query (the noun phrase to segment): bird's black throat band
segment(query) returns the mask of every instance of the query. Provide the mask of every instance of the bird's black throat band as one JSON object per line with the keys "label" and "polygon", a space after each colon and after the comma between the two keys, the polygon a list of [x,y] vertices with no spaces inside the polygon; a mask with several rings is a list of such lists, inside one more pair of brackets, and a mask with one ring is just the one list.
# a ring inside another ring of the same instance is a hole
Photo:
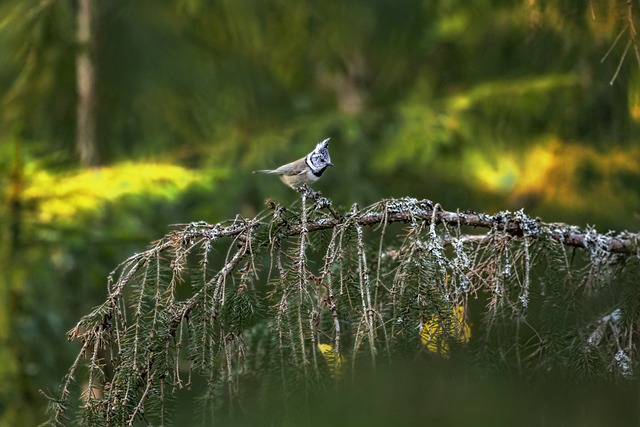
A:
{"label": "bird's black throat band", "polygon": [[317,171],[317,172],[312,169],[311,170],[313,175],[320,178],[323,173],[327,168],[327,166],[326,166],[321,169],[322,170]]}

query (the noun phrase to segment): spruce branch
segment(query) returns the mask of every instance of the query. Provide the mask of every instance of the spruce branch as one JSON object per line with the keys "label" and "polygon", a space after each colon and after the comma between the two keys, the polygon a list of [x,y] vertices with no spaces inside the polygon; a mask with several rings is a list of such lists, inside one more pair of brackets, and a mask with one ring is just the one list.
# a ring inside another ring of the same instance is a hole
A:
{"label": "spruce branch", "polygon": [[[591,229],[582,230],[578,227],[561,223],[544,223],[539,220],[526,216],[522,210],[514,213],[506,211],[492,215],[472,212],[454,212],[444,210],[429,200],[421,200],[407,198],[384,200],[362,211],[351,211],[345,215],[345,219],[322,217],[306,223],[307,232],[313,232],[338,227],[347,221],[363,226],[372,226],[398,222],[405,223],[423,221],[428,224],[480,228],[503,232],[514,237],[529,237],[534,238],[545,235],[567,246],[588,249],[601,249],[608,252],[629,255],[638,254],[640,235],[627,232],[599,234]],[[288,236],[299,235],[302,229],[300,224],[292,224],[282,232]],[[484,237],[470,235],[466,238],[480,240]]]}
{"label": "spruce branch", "polygon": [[[491,214],[447,211],[430,201],[408,198],[384,200],[362,209],[336,210],[324,196],[303,187],[300,206],[285,207],[271,201],[271,208],[250,219],[239,217],[217,225],[200,222],[179,225],[145,251],[132,255],[109,274],[107,299],[69,331],[68,338],[82,340],[82,347],[57,396],[50,397],[54,424],[65,424],[69,418],[71,390],[82,361],[86,359],[88,387],[82,394],[81,419],[96,425],[133,424],[141,417],[151,423],[167,420],[166,390],[176,391],[191,385],[193,374],[207,380],[206,405],[214,408],[241,395],[244,377],[273,369],[284,388],[323,380],[322,365],[332,361],[326,381],[340,381],[336,367],[355,369],[366,359],[373,366],[382,351],[390,361],[398,352],[417,351],[417,355],[434,351],[445,356],[457,346],[468,344],[474,332],[467,322],[469,298],[484,299],[483,328],[487,349],[495,333],[513,333],[507,352],[513,353],[518,371],[537,360],[551,340],[561,340],[590,352],[599,351],[626,378],[632,377],[637,350],[632,339],[635,323],[634,295],[602,310],[619,313],[615,334],[602,326],[603,314],[583,315],[583,325],[567,323],[566,310],[576,310],[578,298],[591,298],[607,286],[624,286],[640,269],[639,235],[630,233],[599,233],[592,227],[582,228],[529,217],[522,211]],[[543,294],[545,315],[537,325],[530,321],[530,300]],[[532,329],[532,341],[521,343],[522,328]],[[578,250],[579,263],[568,254],[567,247]],[[560,327],[575,328],[570,332],[557,332]],[[246,345],[262,336],[262,344]],[[181,379],[188,370],[187,384]],[[252,366],[264,367],[252,372]]]}

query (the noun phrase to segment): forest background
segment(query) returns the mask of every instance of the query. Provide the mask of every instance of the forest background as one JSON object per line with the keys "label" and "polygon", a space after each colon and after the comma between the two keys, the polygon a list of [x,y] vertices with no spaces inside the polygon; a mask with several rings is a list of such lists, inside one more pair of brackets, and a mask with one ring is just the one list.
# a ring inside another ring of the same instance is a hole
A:
{"label": "forest background", "polygon": [[253,169],[274,167],[305,155],[318,141],[331,136],[332,167],[315,187],[339,206],[366,205],[387,197],[430,198],[447,209],[486,212],[521,209],[546,221],[617,230],[640,229],[640,66],[635,28],[640,4],[615,0],[587,1],[362,1],[328,2],[177,0],[171,1],[3,0],[0,7],[0,425],[34,425],[44,420],[46,401],[37,391],[56,389],[79,347],[66,341],[66,332],[106,295],[105,277],[124,259],[166,234],[172,224],[203,220],[213,224],[239,214],[249,217],[264,209],[268,197],[289,205],[299,197],[274,178],[251,175]]}

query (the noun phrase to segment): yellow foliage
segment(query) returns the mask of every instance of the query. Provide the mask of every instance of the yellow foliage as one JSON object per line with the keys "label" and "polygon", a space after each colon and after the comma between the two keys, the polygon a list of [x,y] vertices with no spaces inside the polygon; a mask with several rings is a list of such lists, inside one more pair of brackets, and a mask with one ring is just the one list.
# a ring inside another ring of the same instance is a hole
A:
{"label": "yellow foliage", "polygon": [[632,121],[636,123],[640,122],[640,74],[636,72],[632,76],[628,84],[628,104],[629,114]]}
{"label": "yellow foliage", "polygon": [[516,185],[519,174],[519,168],[516,160],[513,155],[509,154],[494,157],[490,159],[486,157],[485,153],[477,152],[469,154],[469,162],[475,174],[475,178],[484,188],[494,192],[503,193],[510,191]]}
{"label": "yellow foliage", "polygon": [[339,354],[336,354],[332,346],[328,344],[318,344],[317,346],[325,361],[329,369],[332,378],[340,378],[345,362],[345,358]]}
{"label": "yellow foliage", "polygon": [[426,346],[429,351],[443,355],[447,355],[449,351],[448,340],[454,340],[465,345],[469,341],[471,334],[471,330],[465,318],[465,311],[463,306],[457,306],[453,308],[452,312],[444,316],[440,315],[433,315],[430,320],[425,323],[421,329],[420,335],[422,344]]}
{"label": "yellow foliage", "polygon": [[[607,206],[620,208],[627,205],[634,197],[628,190],[616,184],[617,177],[623,173],[634,175],[640,174],[640,150],[636,148],[613,148],[603,151],[578,143],[569,143],[550,135],[523,151],[511,150],[484,152],[476,152],[469,155],[468,170],[472,171],[474,179],[481,184],[484,189],[497,193],[508,195],[514,208],[529,206],[531,201],[538,201],[554,206],[567,206],[574,210],[593,210],[592,201],[595,196]],[[590,182],[585,182],[584,171],[598,177]],[[592,197],[584,197],[585,185]]]}
{"label": "yellow foliage", "polygon": [[[585,184],[589,185],[588,192],[609,206],[619,206],[627,200],[629,195],[624,193],[623,188],[615,188],[615,176],[620,173],[640,174],[640,151],[633,149],[614,148],[604,152],[579,144],[571,144],[551,138],[547,144],[535,146],[524,156],[521,174],[518,185],[512,194],[514,198],[534,196],[551,204],[569,206],[575,209],[587,209],[593,199],[586,196],[576,189],[584,188]],[[589,183],[581,182],[579,170],[586,168],[600,178]]]}
{"label": "yellow foliage", "polygon": [[190,185],[206,180],[203,175],[176,165],[149,163],[127,163],[118,165],[83,170],[71,175],[58,175],[42,169],[35,171],[28,175],[27,184],[23,196],[25,203],[29,206],[35,207],[36,221],[43,223],[49,223],[55,221],[71,221],[76,215],[99,210],[107,202],[111,202],[123,197],[142,194],[168,198],[173,197]]}

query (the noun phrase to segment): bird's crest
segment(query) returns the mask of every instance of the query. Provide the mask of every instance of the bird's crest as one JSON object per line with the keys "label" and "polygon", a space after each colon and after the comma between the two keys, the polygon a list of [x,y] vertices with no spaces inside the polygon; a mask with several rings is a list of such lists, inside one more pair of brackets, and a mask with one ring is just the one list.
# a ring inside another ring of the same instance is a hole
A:
{"label": "bird's crest", "polygon": [[330,138],[328,138],[318,143],[316,147],[307,157],[307,163],[313,173],[320,174],[329,166],[334,166],[331,162],[328,147],[329,142]]}

